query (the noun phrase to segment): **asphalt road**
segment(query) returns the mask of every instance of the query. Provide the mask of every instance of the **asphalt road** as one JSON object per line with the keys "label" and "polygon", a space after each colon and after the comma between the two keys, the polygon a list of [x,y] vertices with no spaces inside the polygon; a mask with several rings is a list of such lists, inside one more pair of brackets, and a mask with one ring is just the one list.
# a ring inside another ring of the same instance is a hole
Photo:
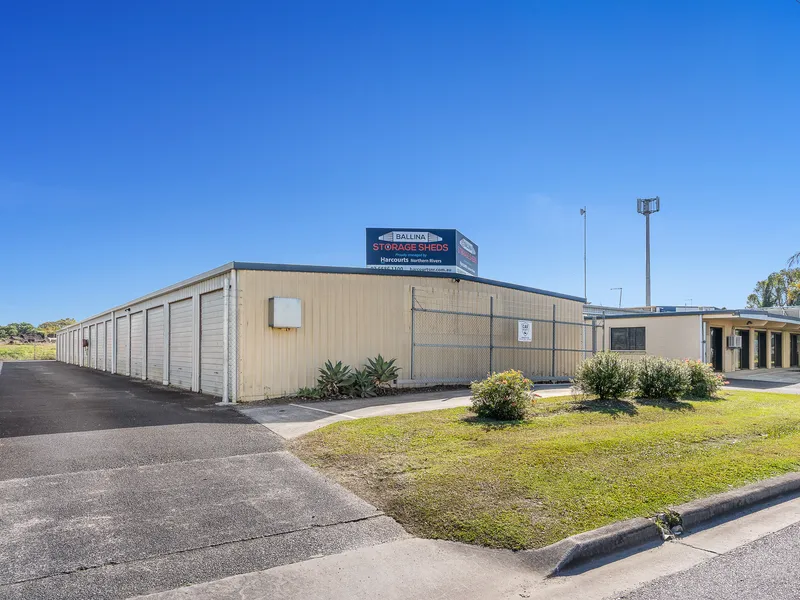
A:
{"label": "asphalt road", "polygon": [[232,409],[215,406],[213,398],[152,386],[120,377],[53,362],[3,363],[0,380],[0,598],[124,598],[272,567],[405,537],[401,527],[370,505],[322,477],[283,449],[281,438]]}
{"label": "asphalt road", "polygon": [[690,569],[671,576],[658,579],[633,592],[617,598],[627,600],[795,600],[800,596],[800,524],[795,524],[728,553],[721,555]]}

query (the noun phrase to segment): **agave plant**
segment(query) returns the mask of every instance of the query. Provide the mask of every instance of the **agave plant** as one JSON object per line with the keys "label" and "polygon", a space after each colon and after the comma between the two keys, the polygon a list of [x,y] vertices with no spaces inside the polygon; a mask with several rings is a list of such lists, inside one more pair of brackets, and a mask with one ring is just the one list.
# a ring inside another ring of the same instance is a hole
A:
{"label": "agave plant", "polygon": [[316,387],[302,387],[295,393],[295,397],[305,399],[319,399],[323,397],[321,391]]}
{"label": "agave plant", "polygon": [[353,385],[354,375],[349,365],[343,365],[340,360],[334,365],[329,359],[323,367],[319,369],[320,375],[318,379],[317,388],[324,397],[334,397],[348,394],[347,393],[348,388]]}
{"label": "agave plant", "polygon": [[348,390],[350,396],[364,398],[368,398],[377,396],[377,392],[375,386],[372,376],[368,373],[366,369],[355,369],[353,373],[353,381]]}
{"label": "agave plant", "polygon": [[374,359],[367,359],[367,364],[363,370],[372,378],[374,386],[379,389],[385,389],[389,387],[393,381],[397,379],[399,375],[400,369],[394,365],[397,359],[393,359],[386,361],[380,354]]}

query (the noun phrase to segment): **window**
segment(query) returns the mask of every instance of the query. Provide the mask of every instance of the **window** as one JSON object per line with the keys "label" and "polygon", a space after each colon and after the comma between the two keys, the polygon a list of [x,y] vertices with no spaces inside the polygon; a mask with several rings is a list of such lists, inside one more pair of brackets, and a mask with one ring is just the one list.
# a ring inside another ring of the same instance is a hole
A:
{"label": "window", "polygon": [[626,328],[611,328],[611,351],[644,351],[646,338],[645,333],[645,327],[630,327]]}

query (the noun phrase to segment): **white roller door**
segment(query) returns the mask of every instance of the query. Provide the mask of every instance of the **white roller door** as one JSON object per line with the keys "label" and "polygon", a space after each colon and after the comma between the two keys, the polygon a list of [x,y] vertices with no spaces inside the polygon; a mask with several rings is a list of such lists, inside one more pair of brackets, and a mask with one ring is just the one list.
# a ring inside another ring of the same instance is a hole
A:
{"label": "white roller door", "polygon": [[141,378],[143,373],[144,355],[144,315],[142,311],[131,315],[131,341],[131,371],[130,376],[137,378]]}
{"label": "white roller door", "polygon": [[129,375],[128,352],[129,345],[128,334],[129,334],[128,327],[127,316],[117,318],[116,323],[116,373],[122,375]]}
{"label": "white roller door", "polygon": [[105,324],[106,348],[106,353],[105,357],[106,361],[106,370],[110,372],[112,371],[113,361],[113,336],[112,321],[108,320]]}
{"label": "white roller door", "polygon": [[193,334],[192,329],[193,321],[192,298],[169,304],[169,383],[180,388],[191,389],[193,372]]}
{"label": "white roller door", "polygon": [[152,381],[163,382],[164,339],[164,314],[163,305],[147,310],[147,379]]}
{"label": "white roller door", "polygon": [[96,331],[97,329],[97,368],[104,371],[106,366],[105,357],[106,342],[105,339],[105,322],[97,323]]}
{"label": "white roller door", "polygon": [[202,295],[200,299],[201,312],[200,335],[200,391],[204,393],[222,397],[223,383],[222,379],[223,365],[223,294],[220,290]]}
{"label": "white roller door", "polygon": [[89,366],[92,368],[96,368],[95,355],[96,347],[95,326],[91,325],[88,330],[89,350]]}
{"label": "white roller door", "polygon": [[72,331],[73,337],[73,358],[72,363],[78,366],[79,362],[79,330],[76,329]]}

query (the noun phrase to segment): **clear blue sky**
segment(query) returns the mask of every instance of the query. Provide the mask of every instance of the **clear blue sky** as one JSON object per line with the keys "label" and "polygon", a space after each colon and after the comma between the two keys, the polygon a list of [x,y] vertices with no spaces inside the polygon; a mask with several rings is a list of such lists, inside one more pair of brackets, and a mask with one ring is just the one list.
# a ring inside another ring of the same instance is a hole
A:
{"label": "clear blue sky", "polygon": [[6,3],[0,23],[0,219],[3,235],[0,323],[86,316],[231,260],[357,266],[364,264],[364,229],[369,226],[457,227],[480,245],[481,276],[583,295],[581,205],[589,209],[589,300],[616,303],[611,287],[624,286],[626,305],[644,303],[644,218],[635,213],[636,196],[661,195],[663,211],[653,218],[653,300],[662,304],[704,303],[730,307],[743,305],[756,280],[783,267],[788,256],[799,249],[800,4],[794,0],[660,1],[381,2],[42,2]]}

